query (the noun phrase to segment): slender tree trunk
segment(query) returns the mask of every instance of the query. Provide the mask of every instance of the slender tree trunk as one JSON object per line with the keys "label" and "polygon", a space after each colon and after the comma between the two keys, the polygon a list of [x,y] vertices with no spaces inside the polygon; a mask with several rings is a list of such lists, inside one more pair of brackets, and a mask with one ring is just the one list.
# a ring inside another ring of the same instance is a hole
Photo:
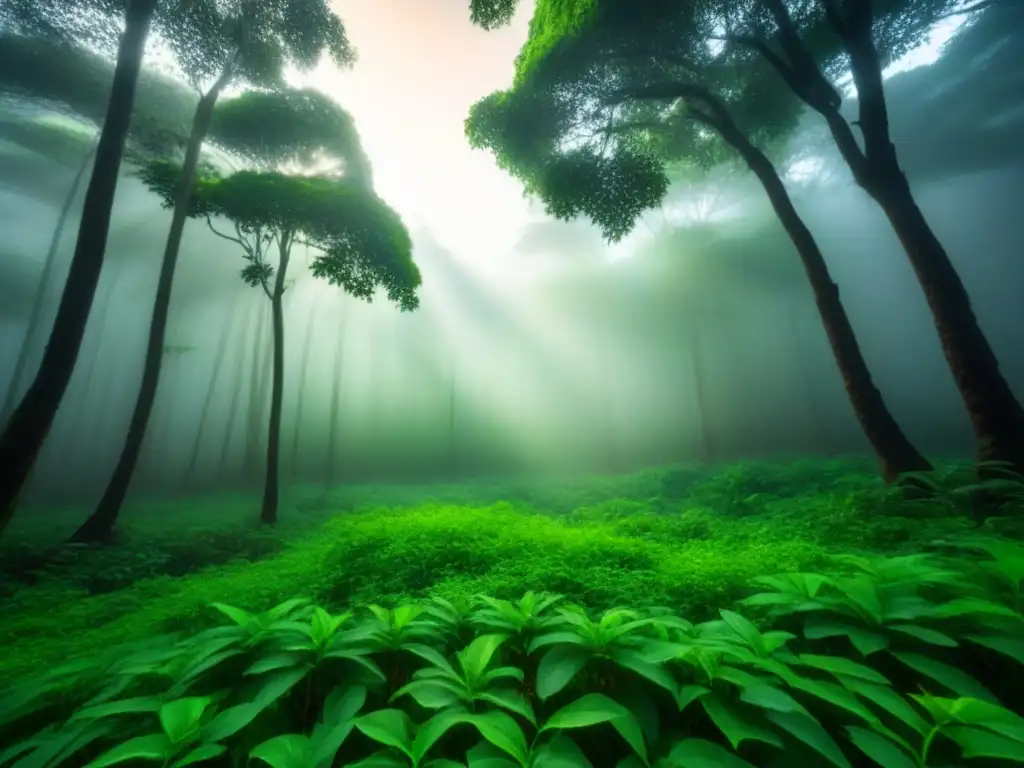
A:
{"label": "slender tree trunk", "polygon": [[690,338],[691,357],[696,393],[697,405],[700,417],[702,459],[707,463],[713,463],[716,459],[716,452],[707,407],[704,363],[700,341],[700,335],[696,327],[691,329]]}
{"label": "slender tree trunk", "polygon": [[861,128],[864,135],[866,168],[856,180],[881,206],[903,247],[922,287],[936,326],[944,354],[962,397],[976,434],[979,461],[1009,461],[1019,473],[1024,474],[1024,410],[1000,371],[998,360],[979,324],[965,287],[942,244],[932,230],[915,200],[890,138],[887,112],[878,57],[868,29],[849,43],[854,78],[858,89]]}
{"label": "slender tree trunk", "polygon": [[237,299],[231,309],[228,320],[223,329],[216,349],[212,372],[208,385],[201,412],[200,419],[190,455],[189,463],[185,473],[184,484],[185,489],[191,487],[202,446],[205,429],[210,417],[210,412],[217,386],[227,353],[228,344],[235,327],[240,304]]}
{"label": "slender tree trunk", "polygon": [[0,437],[0,535],[9,522],[43,444],[50,430],[74,369],[103,264],[114,198],[134,101],[136,87],[156,0],[132,0],[126,9],[126,26],[120,42],[110,97],[96,152],[96,158],[86,194],[76,247],[58,310],[38,372],[28,391],[7,422]]}
{"label": "slender tree trunk", "polygon": [[264,400],[261,375],[265,368],[266,348],[264,337],[266,325],[261,311],[257,318],[251,366],[244,462],[244,472],[249,479],[255,478],[258,473],[259,435],[262,429],[261,422]]}
{"label": "slender tree trunk", "polygon": [[0,423],[4,422],[13,411],[20,388],[20,384],[34,348],[34,344],[42,318],[42,312],[63,233],[81,182],[89,165],[96,153],[97,148],[95,144],[84,158],[74,178],[62,205],[46,256],[44,267],[37,286],[26,331],[18,354],[0,415]]}
{"label": "slender tree trunk", "polygon": [[292,477],[297,476],[299,444],[302,422],[304,401],[308,378],[309,364],[317,306],[315,299],[311,306],[306,328],[301,357],[299,379],[297,386],[295,412],[292,439],[290,464]]}
{"label": "slender tree trunk", "polygon": [[713,115],[706,115],[704,121],[719,132],[725,141],[735,148],[761,183],[779,219],[798,252],[809,280],[823,324],[850,400],[861,427],[879,458],[883,477],[888,482],[894,481],[900,474],[915,471],[931,471],[931,465],[907,438],[889,409],[874,382],[840,298],[838,287],[832,279],[826,262],[813,236],[797,212],[776,170],[769,159],[746,138],[733,122],[724,107],[711,97]]}
{"label": "slender tree trunk", "polygon": [[142,379],[132,418],[117,466],[96,509],[74,535],[73,540],[79,542],[108,540],[111,536],[135,470],[158,389],[174,276],[196,176],[201,148],[210,124],[217,99],[233,75],[235,61],[231,58],[214,85],[200,100],[197,106],[176,193],[171,225],[165,246],[154,304]]}
{"label": "slender tree trunk", "polygon": [[945,357],[964,402],[978,442],[977,454],[980,461],[1006,461],[1024,475],[1024,409],[1002,374],[994,352],[979,325],[966,290],[951,260],[917,205],[891,140],[882,76],[882,64],[873,40],[875,17],[871,1],[863,0],[842,10],[834,3],[823,3],[824,14],[849,55],[852,75],[857,90],[859,111],[857,123],[865,141],[862,152],[851,127],[838,111],[842,101],[798,36],[783,0],[766,0],[779,28],[779,40],[788,63],[764,45],[755,46],[796,93],[825,118],[835,143],[857,182],[882,208],[909,259],[929,305]]}
{"label": "slender tree trunk", "polygon": [[283,307],[284,282],[289,260],[292,237],[286,233],[281,233],[279,237],[279,261],[275,285],[271,299],[273,331],[273,371],[271,401],[269,419],[264,490],[260,518],[262,524],[275,525],[278,519],[279,495],[279,459],[284,377],[284,330]]}
{"label": "slender tree trunk", "polygon": [[343,316],[336,343],[333,374],[328,443],[328,464],[327,483],[329,488],[334,486],[338,462],[338,438],[340,431],[340,411],[341,379],[344,355],[344,344],[348,325],[347,317]]}
{"label": "slender tree trunk", "polygon": [[[83,383],[80,407],[75,411],[72,421],[72,428],[68,431],[71,436],[90,434],[89,422],[97,423],[95,411],[88,408],[90,398],[93,392],[95,376],[99,357],[104,345],[107,318],[116,288],[116,284],[110,286],[98,300],[93,318],[95,333],[95,343],[89,353],[83,372]],[[61,457],[59,467],[71,467],[76,463],[80,465],[88,460],[95,460],[95,454],[91,452],[83,452],[75,440],[70,439]]]}

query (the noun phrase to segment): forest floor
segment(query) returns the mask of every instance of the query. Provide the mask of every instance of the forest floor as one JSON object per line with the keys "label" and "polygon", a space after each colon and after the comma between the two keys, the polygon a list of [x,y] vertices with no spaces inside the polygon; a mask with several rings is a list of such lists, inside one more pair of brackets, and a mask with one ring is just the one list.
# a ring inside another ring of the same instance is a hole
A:
{"label": "forest floor", "polygon": [[[751,578],[766,574],[824,567],[829,556],[840,553],[892,554],[925,551],[979,530],[958,487],[970,481],[969,466],[949,463],[939,474],[939,492],[927,501],[913,500],[883,485],[870,462],[856,458],[826,461],[752,462],[713,467],[658,468],[621,476],[566,480],[414,486],[296,487],[288,489],[276,530],[257,527],[258,495],[233,494],[133,502],[125,512],[119,542],[112,546],[54,545],[67,538],[85,514],[83,509],[26,510],[0,545],[0,679],[19,677],[109,646],[168,632],[193,630],[214,621],[213,601],[258,611],[294,596],[310,597],[328,609],[436,595],[451,599],[479,594],[516,598],[528,590],[556,592],[592,608],[665,606],[697,621],[748,593]],[[1020,515],[986,521],[981,528],[1021,537]],[[50,552],[45,569],[30,567],[43,551]]]}

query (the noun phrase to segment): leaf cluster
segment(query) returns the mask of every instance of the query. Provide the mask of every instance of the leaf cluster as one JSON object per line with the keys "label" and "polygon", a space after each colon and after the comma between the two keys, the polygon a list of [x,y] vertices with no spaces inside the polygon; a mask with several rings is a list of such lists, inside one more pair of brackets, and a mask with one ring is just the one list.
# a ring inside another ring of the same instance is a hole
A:
{"label": "leaf cluster", "polygon": [[275,768],[388,767],[548,768],[591,765],[747,768],[769,758],[785,763],[924,768],[992,759],[1024,760],[1024,719],[1013,713],[1014,684],[1024,664],[1020,595],[1024,572],[1024,549],[1018,544],[977,540],[987,556],[979,561],[922,556],[887,558],[843,557],[836,574],[789,573],[757,579],[761,590],[740,603],[748,614],[722,609],[716,619],[696,624],[665,610],[611,609],[597,616],[554,595],[528,593],[517,601],[486,596],[459,602],[440,600],[336,613],[295,598],[259,614],[214,602],[227,623],[191,636],[159,638],[50,671],[0,697],[0,733],[29,733],[0,752],[0,765],[113,765],[131,762],[232,765],[248,756]]}
{"label": "leaf cluster", "polygon": [[[249,285],[264,285],[271,275],[265,257],[267,246],[273,242],[286,249],[298,239],[320,250],[310,266],[314,275],[342,288],[352,296],[369,301],[379,287],[384,289],[389,300],[408,311],[418,306],[416,291],[422,280],[412,257],[412,241],[398,214],[358,180],[292,176],[276,172],[240,171],[224,177],[208,166],[197,177],[190,204],[189,217],[206,219],[212,228],[212,220],[221,216],[234,224],[237,238],[228,237],[240,246],[250,263],[242,274]],[[172,207],[181,170],[177,162],[162,159],[149,162],[139,174],[145,184],[162,198],[164,207]]]}

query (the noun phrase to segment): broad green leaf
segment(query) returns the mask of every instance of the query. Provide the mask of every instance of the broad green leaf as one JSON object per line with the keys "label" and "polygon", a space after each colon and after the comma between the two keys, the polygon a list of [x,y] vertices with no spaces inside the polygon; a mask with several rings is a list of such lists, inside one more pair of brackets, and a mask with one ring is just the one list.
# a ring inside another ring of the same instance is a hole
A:
{"label": "broad green leaf", "polygon": [[966,727],[950,727],[943,730],[946,735],[960,745],[964,758],[986,757],[1007,760],[1020,764],[1024,764],[1024,743],[1018,740],[1013,739],[978,728]]}
{"label": "broad green leaf", "polygon": [[848,725],[847,730],[851,740],[859,749],[884,768],[918,768],[916,761],[904,751],[902,747],[874,731]]}
{"label": "broad green leaf", "polygon": [[987,728],[1004,736],[1024,743],[1024,717],[1019,716],[1003,706],[967,697],[956,699],[952,699],[923,695],[911,696],[920,703],[931,713],[937,722],[945,722],[952,719],[966,725]]}
{"label": "broad green leaf", "polygon": [[1024,639],[1018,639],[1011,637],[992,636],[982,635],[970,635],[967,639],[977,644],[991,649],[1024,664]]}
{"label": "broad green leaf", "polygon": [[484,740],[469,750],[466,755],[468,768],[520,768],[521,764],[509,758],[506,753]]}
{"label": "broad green leaf", "polygon": [[409,760],[400,753],[388,750],[378,752],[362,760],[352,763],[345,764],[345,768],[408,768],[409,764]]}
{"label": "broad green leaf", "polygon": [[171,768],[181,768],[215,758],[227,752],[227,748],[219,744],[203,744],[192,750],[183,757],[172,764]]}
{"label": "broad green leaf", "polygon": [[174,746],[170,740],[164,733],[141,736],[132,738],[118,745],[86,765],[85,768],[101,768],[133,760],[167,761],[174,755]]}
{"label": "broad green leaf", "polygon": [[936,618],[951,618],[975,614],[989,614],[1008,617],[1020,620],[1024,620],[1020,613],[1013,611],[1012,609],[995,602],[974,597],[963,597],[954,599],[934,607],[930,615]]}
{"label": "broad green leaf", "polygon": [[412,757],[414,764],[418,764],[425,756],[431,747],[449,730],[456,725],[467,721],[467,712],[460,710],[453,710],[437,713],[419,727],[411,748]]}
{"label": "broad green leaf", "polygon": [[82,708],[74,713],[70,718],[68,722],[101,718],[116,715],[138,713],[155,713],[159,711],[163,703],[160,697],[154,696],[145,696],[119,700]]}
{"label": "broad green leaf", "polygon": [[662,667],[650,663],[633,651],[618,650],[612,653],[612,660],[618,665],[639,675],[675,696],[678,690],[678,684],[674,677]]}
{"label": "broad green leaf", "polygon": [[851,678],[844,678],[842,682],[847,689],[861,696],[866,700],[877,705],[901,720],[914,730],[923,735],[930,731],[930,726],[910,704],[898,693],[888,686],[877,685]]}
{"label": "broad green leaf", "polygon": [[[531,768],[592,768],[592,764],[573,740],[563,734],[558,734],[555,738],[539,747],[534,753],[530,762]],[[645,761],[638,761],[641,766],[645,765]]]}
{"label": "broad green leaf", "polygon": [[531,705],[521,694],[513,690],[503,690],[494,689],[480,694],[476,698],[490,703],[520,715],[536,727],[536,719]]}
{"label": "broad green leaf", "polygon": [[670,765],[680,768],[757,768],[720,745],[701,739],[686,739],[676,744],[672,749],[669,756]]}
{"label": "broad green leaf", "polygon": [[876,625],[882,624],[882,607],[878,596],[875,579],[868,576],[855,576],[853,577],[833,580],[833,584],[848,600],[848,605],[855,607],[861,616]]}
{"label": "broad green leaf", "polygon": [[471,680],[478,679],[490,663],[495,653],[508,636],[501,634],[489,634],[477,637],[464,649],[457,654],[460,665],[467,678]]}
{"label": "broad green leaf", "polygon": [[561,645],[565,644],[576,645],[586,645],[586,640],[576,633],[572,632],[561,631],[548,633],[536,637],[528,644],[528,653],[533,654],[537,649],[551,645]]}
{"label": "broad green leaf", "polygon": [[759,656],[766,656],[768,652],[763,639],[761,633],[753,623],[741,615],[732,611],[721,609],[719,612],[724,622]]}
{"label": "broad green leaf", "polygon": [[879,684],[888,684],[888,680],[876,671],[866,666],[842,657],[813,655],[814,654],[799,654],[800,663],[838,675],[843,675],[860,679]]}
{"label": "broad green leaf", "polygon": [[257,675],[272,671],[294,667],[301,665],[306,657],[300,652],[282,652],[269,654],[259,659],[243,672],[243,675]]}
{"label": "broad green leaf", "polygon": [[464,697],[466,691],[460,689],[456,684],[447,680],[437,679],[423,679],[412,681],[395,692],[391,698],[391,702],[405,695],[409,695],[419,704],[428,709],[440,709],[460,702]]}
{"label": "broad green leaf", "polygon": [[884,649],[889,645],[889,640],[882,634],[857,626],[828,615],[815,614],[807,617],[804,626],[804,635],[809,639],[821,639],[837,636],[846,636],[863,657]]}
{"label": "broad green leaf", "polygon": [[273,768],[312,768],[311,762],[312,746],[310,741],[307,737],[297,734],[284,734],[272,738],[262,743],[251,750],[249,754],[251,758],[262,760]]}
{"label": "broad green leaf", "polygon": [[739,745],[745,740],[754,740],[764,742],[776,747],[782,748],[782,742],[776,734],[771,731],[752,723],[733,705],[717,696],[703,696],[701,703],[707,714],[735,749],[739,750]]}
{"label": "broad green leaf", "polygon": [[189,697],[165,703],[159,710],[159,719],[164,732],[173,743],[178,744],[188,740],[198,732],[201,719],[205,711],[212,701],[211,697]]}
{"label": "broad green leaf", "polygon": [[676,702],[680,713],[693,702],[711,692],[709,688],[699,685],[691,684],[682,686],[676,697]]}
{"label": "broad green leaf", "polygon": [[222,741],[238,732],[250,724],[269,705],[264,705],[250,702],[230,707],[218,713],[206,726],[203,734],[206,739],[212,742]]}
{"label": "broad green leaf", "polygon": [[602,694],[592,693],[583,696],[558,710],[549,717],[542,727],[542,731],[553,729],[567,729],[585,727],[609,721],[622,716],[628,712],[625,708]]}
{"label": "broad green leaf", "polygon": [[367,689],[361,685],[339,685],[331,691],[324,703],[322,720],[326,723],[343,722],[351,719],[361,710],[365,703],[367,695]]}
{"label": "broad green leaf", "polygon": [[236,624],[243,627],[252,624],[255,620],[255,616],[242,609],[237,608],[221,603],[215,603],[209,604],[214,608],[229,618]]}
{"label": "broad green leaf", "polygon": [[422,658],[438,669],[444,671],[449,678],[457,681],[461,681],[461,677],[456,671],[449,661],[437,650],[424,644],[410,643],[405,646],[404,650],[408,651]]}
{"label": "broad green leaf", "polygon": [[525,767],[528,763],[529,748],[525,734],[513,718],[501,711],[494,710],[485,713],[467,716],[467,721],[472,723],[486,740],[490,743],[513,757],[520,765]]}
{"label": "broad green leaf", "polygon": [[740,696],[741,700],[764,709],[780,712],[792,712],[810,716],[806,709],[787,693],[776,687],[765,683],[761,683],[746,687],[741,692]]}
{"label": "broad green leaf", "polygon": [[412,731],[412,722],[406,713],[396,709],[385,709],[369,713],[360,717],[355,720],[356,727],[368,737],[387,746],[396,748],[411,757]]}
{"label": "broad green leaf", "polygon": [[919,654],[897,652],[891,651],[892,655],[905,664],[920,673],[935,680],[955,693],[993,703],[998,703],[998,699],[980,683],[971,676],[957,668]]}
{"label": "broad green leaf", "polygon": [[915,638],[929,644],[947,647],[958,647],[958,641],[941,632],[928,628],[910,624],[893,624],[888,626],[888,629],[902,633]]}
{"label": "broad green leaf", "polygon": [[789,685],[857,715],[864,720],[870,723],[875,724],[879,722],[878,718],[868,709],[852,694],[844,688],[834,683],[813,680],[789,673],[784,678]]}
{"label": "broad green leaf", "polygon": [[548,650],[542,658],[538,666],[536,680],[536,693],[540,699],[544,700],[564,689],[593,656],[588,649],[575,646],[559,646]]}
{"label": "broad green leaf", "polygon": [[851,768],[850,764],[837,744],[817,720],[807,713],[774,710],[765,712],[766,718],[818,752],[836,766],[840,768]]}
{"label": "broad green leaf", "polygon": [[321,723],[314,729],[311,741],[312,751],[311,764],[319,768],[328,768],[334,764],[337,753],[341,746],[355,727],[353,720],[344,720],[333,724]]}

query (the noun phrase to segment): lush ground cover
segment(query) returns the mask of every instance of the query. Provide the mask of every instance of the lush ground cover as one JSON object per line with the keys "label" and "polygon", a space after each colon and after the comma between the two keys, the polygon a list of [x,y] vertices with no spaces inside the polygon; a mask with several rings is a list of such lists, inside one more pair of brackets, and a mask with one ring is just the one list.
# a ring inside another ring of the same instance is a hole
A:
{"label": "lush ground cover", "polygon": [[[968,468],[949,464],[929,494],[883,488],[868,465],[847,460],[652,470],[620,477],[415,487],[292,488],[276,531],[255,528],[256,499],[242,494],[136,504],[116,547],[50,547],[77,523],[80,509],[27,514],[0,551],[4,573],[0,643],[0,680],[27,679],[71,658],[87,664],[43,683],[42,709],[21,720],[17,731],[58,721],[85,705],[139,698],[142,702],[97,718],[78,715],[53,737],[94,740],[63,762],[29,746],[30,765],[80,765],[134,734],[151,737],[152,760],[175,765],[195,748],[214,764],[231,764],[269,739],[290,736],[253,756],[281,768],[316,765],[341,731],[358,734],[341,752],[350,761],[389,747],[374,765],[408,765],[444,757],[483,768],[510,765],[604,765],[676,755],[674,765],[727,765],[735,747],[756,765],[780,765],[772,751],[795,740],[832,765],[858,764],[875,749],[903,751],[884,766],[942,766],[948,755],[991,754],[995,741],[955,729],[992,728],[943,716],[943,707],[1002,724],[1002,751],[1024,748],[1024,727],[995,705],[1024,706],[1007,681],[1020,678],[1024,642],[1017,640],[1024,558],[1016,548],[1021,510],[1012,503],[986,522],[971,512]],[[885,723],[849,706],[858,681],[914,695],[925,689],[935,697],[913,705],[913,722]],[[144,659],[132,669],[87,661],[124,642],[140,642]],[[515,603],[528,591],[560,594],[541,618]],[[665,710],[699,701],[703,714],[681,731]],[[942,717],[953,728],[930,762],[923,740]],[[564,726],[537,727],[552,720],[609,725],[579,739]],[[820,574],[809,583],[757,582],[757,578],[784,573]],[[340,667],[308,684],[306,676],[334,651]],[[243,706],[253,717],[225,736],[223,718]],[[392,697],[414,679],[448,679],[446,694],[421,685]],[[311,601],[287,605],[273,628],[265,611],[294,597]],[[753,634],[741,616],[792,635]],[[829,742],[804,730],[809,707]],[[191,676],[167,667],[168,659],[204,667]],[[437,746],[421,752],[426,727],[437,729]],[[6,717],[16,717],[20,693],[6,695]],[[237,629],[209,630],[227,612]],[[477,696],[492,682],[499,683],[495,701]],[[791,590],[810,590],[796,614]],[[578,663],[589,671],[554,687]],[[722,660],[739,670],[716,682]],[[486,671],[503,666],[517,671],[491,679]],[[959,651],[969,641],[980,670]],[[623,668],[611,676],[598,674],[606,662]],[[736,741],[738,722],[755,729]],[[784,596],[748,600],[757,590]],[[826,617],[805,626],[804,611]],[[639,717],[640,747],[629,717]],[[152,680],[158,666],[165,678],[163,688]],[[580,706],[558,720],[557,709]]]}

